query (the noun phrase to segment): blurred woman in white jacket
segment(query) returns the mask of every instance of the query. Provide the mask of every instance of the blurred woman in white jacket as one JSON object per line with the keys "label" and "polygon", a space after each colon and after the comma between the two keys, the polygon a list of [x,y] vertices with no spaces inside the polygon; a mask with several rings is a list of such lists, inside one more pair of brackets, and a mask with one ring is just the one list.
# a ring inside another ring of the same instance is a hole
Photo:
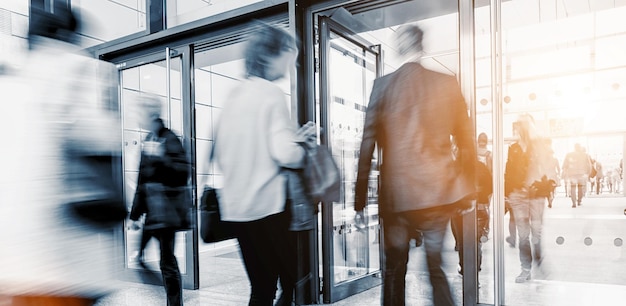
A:
{"label": "blurred woman in white jacket", "polygon": [[67,203],[76,200],[77,193],[70,192],[68,182],[76,178],[73,173],[68,172],[67,164],[73,162],[66,153],[69,146],[85,151],[106,151],[110,154],[121,154],[121,129],[116,112],[106,111],[104,94],[117,84],[111,77],[99,78],[102,72],[115,73],[115,68],[82,54],[72,40],[78,22],[67,8],[55,7],[55,14],[32,10],[29,38],[31,45],[24,67],[13,75],[0,78],[0,129],[4,131],[3,152],[0,164],[0,305],[92,305],[98,298],[113,289],[114,250],[111,230],[99,230],[79,222],[66,213]]}
{"label": "blurred woman in white jacket", "polygon": [[296,124],[290,118],[285,94],[273,81],[283,78],[295,61],[297,50],[294,38],[285,31],[274,27],[263,25],[261,30],[252,35],[245,52],[246,79],[232,91],[223,110],[217,130],[215,149],[215,158],[223,173],[224,185],[220,194],[220,209],[222,220],[232,222],[251,285],[250,305],[272,305],[277,290],[276,285],[279,276],[283,294],[276,305],[291,305],[295,281],[296,255],[295,248],[289,243],[291,239],[288,232],[289,218],[285,212],[286,194],[285,176],[281,172],[281,168],[301,168],[305,153],[302,144],[315,145],[315,128],[313,123],[308,123],[298,130]]}

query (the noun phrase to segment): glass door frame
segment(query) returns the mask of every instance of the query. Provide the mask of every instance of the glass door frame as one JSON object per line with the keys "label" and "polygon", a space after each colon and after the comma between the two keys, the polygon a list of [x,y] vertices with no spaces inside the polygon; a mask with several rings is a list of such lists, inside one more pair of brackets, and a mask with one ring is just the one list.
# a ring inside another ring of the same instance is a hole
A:
{"label": "glass door frame", "polygon": [[[329,87],[328,64],[330,52],[330,36],[332,32],[371,53],[376,56],[376,77],[380,77],[382,73],[382,58],[379,48],[357,36],[347,28],[325,16],[319,16],[318,23],[319,30],[320,66],[319,74],[320,82],[320,112],[321,144],[327,146],[330,150],[330,107],[331,100]],[[370,272],[362,276],[339,284],[335,284],[334,273],[333,213],[332,203],[325,203],[322,207],[322,261],[323,277],[322,290],[324,302],[331,303],[379,285],[382,283],[381,270]],[[382,239],[379,239],[380,268],[384,260]],[[382,236],[382,226],[378,235]]]}
{"label": "glass door frame", "polygon": [[[182,135],[178,135],[186,151],[187,158],[190,164],[191,176],[190,183],[192,187],[196,186],[195,168],[193,166],[195,158],[195,129],[195,117],[193,111],[194,97],[192,46],[188,45],[174,48],[164,47],[159,52],[133,57],[122,57],[113,62],[116,66],[120,75],[118,87],[118,98],[123,113],[124,109],[122,94],[122,82],[121,71],[161,61],[166,61],[167,72],[166,81],[171,82],[169,74],[171,68],[168,62],[174,58],[180,58],[182,122]],[[182,284],[184,289],[199,289],[199,283],[198,236],[197,227],[192,230],[185,231],[185,273],[181,273]],[[151,278],[141,278],[142,271],[128,267],[126,255],[126,231],[122,227],[116,240],[120,243],[123,261],[121,267],[120,279],[126,281],[137,282],[141,283]],[[197,207],[197,195],[193,187],[192,198],[194,208]],[[193,209],[194,215],[191,220],[197,220],[197,209]],[[161,281],[156,281],[153,285],[161,285]],[[171,96],[169,87],[166,92]]]}

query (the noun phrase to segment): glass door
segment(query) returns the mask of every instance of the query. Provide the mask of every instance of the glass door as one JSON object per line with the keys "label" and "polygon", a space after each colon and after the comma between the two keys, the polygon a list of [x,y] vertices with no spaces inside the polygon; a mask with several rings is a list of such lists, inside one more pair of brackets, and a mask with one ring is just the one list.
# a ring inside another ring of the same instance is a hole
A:
{"label": "glass door", "polygon": [[[120,94],[123,123],[123,148],[124,190],[127,207],[131,208],[136,188],[140,161],[141,145],[148,133],[140,124],[140,110],[137,106],[139,97],[150,96],[160,100],[162,104],[161,118],[166,126],[178,136],[186,150],[188,160],[192,160],[191,134],[190,94],[192,88],[186,88],[182,84],[190,84],[188,71],[189,63],[188,49],[174,49],[166,48],[163,52],[117,63],[120,79]],[[153,273],[146,273],[139,264],[138,252],[142,235],[140,231],[129,230],[126,225],[119,240],[124,250],[124,266],[122,278],[126,280],[160,285],[161,277],[150,277]],[[196,269],[197,235],[195,231],[177,232],[175,243],[175,252],[185,289],[196,289],[198,285]],[[159,259],[159,245],[157,239],[150,239],[144,253],[144,260],[148,269],[160,276]]]}
{"label": "glass door", "polygon": [[369,223],[365,230],[357,230],[354,220],[354,194],[361,135],[371,88],[374,80],[381,72],[379,47],[373,45],[353,34],[348,29],[326,17],[321,16],[318,23],[320,31],[320,118],[322,130],[322,143],[328,146],[341,172],[343,182],[340,202],[326,203],[322,206],[322,220],[323,298],[326,303],[334,302],[380,284],[382,246],[379,237],[381,236],[377,205],[378,176],[377,171],[378,157],[373,161],[376,165],[373,169],[370,180],[370,201],[366,211]]}

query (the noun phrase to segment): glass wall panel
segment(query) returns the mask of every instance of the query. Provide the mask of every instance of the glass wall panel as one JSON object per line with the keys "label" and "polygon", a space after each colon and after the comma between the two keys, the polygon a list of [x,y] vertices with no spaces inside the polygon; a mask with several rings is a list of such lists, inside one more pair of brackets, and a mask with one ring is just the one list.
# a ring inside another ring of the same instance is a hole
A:
{"label": "glass wall panel", "polygon": [[80,16],[82,23],[78,33],[81,35],[81,46],[88,47],[113,40],[125,36],[146,30],[146,0],[71,0],[72,9]]}
{"label": "glass wall panel", "polygon": [[[504,237],[509,236],[504,251],[505,305],[559,305],[614,304],[624,300],[625,267],[622,263],[626,251],[622,243],[626,229],[624,221],[622,163],[625,145],[626,124],[620,115],[625,110],[626,94],[623,90],[626,79],[623,51],[626,47],[626,23],[618,21],[626,17],[626,3],[619,1],[599,1],[573,0],[567,1],[545,0],[533,2],[514,0],[502,2],[502,90],[504,143],[509,144],[516,141],[511,128],[521,113],[533,115],[539,134],[551,140],[554,156],[562,167],[566,162],[566,157],[579,143],[596,169],[597,175],[589,171],[576,180],[563,167],[553,199],[535,207],[539,211],[543,211],[539,219],[529,223],[527,218],[515,217],[517,233],[509,233],[508,226],[511,219],[507,214],[504,221]],[[487,96],[487,84],[477,82],[477,100],[486,99],[486,103],[477,105],[481,122],[490,120],[487,111],[492,103]],[[529,279],[517,277],[522,272],[520,254],[529,244],[533,260]],[[573,198],[578,184],[581,189],[582,202]],[[533,230],[529,236],[523,233],[530,225]],[[508,145],[505,145],[505,162]],[[477,81],[484,78],[477,74]],[[482,58],[478,56],[477,66]]]}
{"label": "glass wall panel", "polygon": [[359,148],[365,116],[365,112],[369,99],[370,85],[376,76],[375,66],[376,58],[373,54],[363,52],[360,46],[353,46],[351,42],[341,37],[336,37],[330,42],[331,47],[328,66],[332,67],[329,72],[330,95],[332,99],[329,106],[330,146],[336,162],[341,171],[343,183],[340,201],[333,203],[334,283],[338,284],[372,272],[380,270],[379,245],[378,235],[379,229],[378,222],[377,187],[378,183],[377,168],[372,172],[370,184],[372,199],[367,211],[370,218],[370,223],[366,231],[358,230],[354,223],[354,191],[356,180]]}
{"label": "glass wall panel", "polygon": [[263,1],[264,0],[171,0],[166,2],[167,26],[169,28],[207,17],[212,16]]}

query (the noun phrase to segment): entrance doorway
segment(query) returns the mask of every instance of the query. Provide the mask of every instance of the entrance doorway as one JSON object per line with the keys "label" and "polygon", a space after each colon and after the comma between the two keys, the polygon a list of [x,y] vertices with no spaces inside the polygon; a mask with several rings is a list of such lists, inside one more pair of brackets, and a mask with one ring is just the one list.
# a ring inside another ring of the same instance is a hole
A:
{"label": "entrance doorway", "polygon": [[[161,100],[162,110],[162,118],[165,126],[172,130],[181,140],[187,152],[187,158],[191,159],[191,148],[189,123],[191,118],[188,108],[189,98],[189,90],[184,88],[185,80],[188,80],[188,70],[185,64],[189,61],[189,53],[187,48],[174,49],[166,48],[161,52],[117,63],[120,79],[120,94],[122,110],[123,140],[124,193],[130,210],[136,190],[142,144],[149,132],[140,125],[140,110],[137,104],[139,98],[144,95],[149,95]],[[120,241],[124,246],[124,255],[123,278],[129,280],[161,285],[161,278],[147,277],[139,263],[139,252],[141,236],[141,231],[130,230],[125,226]],[[194,268],[197,236],[194,231],[176,232],[175,253],[181,274],[184,288],[192,289],[197,288],[197,274]],[[144,253],[144,261],[149,269],[160,274],[159,261],[159,245],[157,239],[151,239],[146,246]]]}

